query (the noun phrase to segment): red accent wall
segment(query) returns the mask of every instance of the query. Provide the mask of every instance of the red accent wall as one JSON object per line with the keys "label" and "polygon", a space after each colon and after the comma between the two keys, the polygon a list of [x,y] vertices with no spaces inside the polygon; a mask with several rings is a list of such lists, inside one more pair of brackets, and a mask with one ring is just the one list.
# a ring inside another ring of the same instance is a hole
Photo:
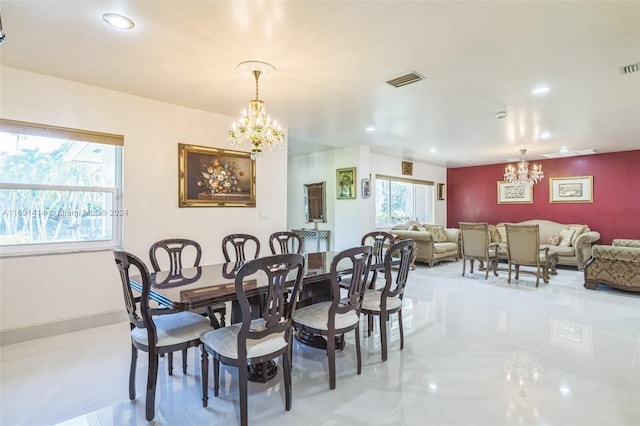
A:
{"label": "red accent wall", "polygon": [[[534,161],[542,165],[545,178],[533,187],[533,204],[497,204],[497,181],[503,180],[505,164],[447,169],[447,212],[447,227],[457,227],[460,221],[497,223],[502,222],[517,222],[530,219],[545,219],[563,223],[587,224],[591,229],[601,233],[599,244],[610,244],[613,239],[620,238],[640,239],[640,150],[629,151]],[[593,203],[549,203],[549,177],[593,176]]]}

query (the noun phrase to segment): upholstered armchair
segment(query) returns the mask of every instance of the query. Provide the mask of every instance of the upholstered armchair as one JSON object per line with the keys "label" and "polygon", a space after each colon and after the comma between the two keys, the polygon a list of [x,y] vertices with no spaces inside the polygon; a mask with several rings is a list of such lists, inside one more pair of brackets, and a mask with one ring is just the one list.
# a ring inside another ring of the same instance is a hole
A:
{"label": "upholstered armchair", "polygon": [[595,289],[602,283],[619,289],[631,291],[640,291],[640,240],[618,239],[614,239],[611,245],[594,245],[592,248],[592,256],[585,267],[584,272],[584,287],[588,289]]}

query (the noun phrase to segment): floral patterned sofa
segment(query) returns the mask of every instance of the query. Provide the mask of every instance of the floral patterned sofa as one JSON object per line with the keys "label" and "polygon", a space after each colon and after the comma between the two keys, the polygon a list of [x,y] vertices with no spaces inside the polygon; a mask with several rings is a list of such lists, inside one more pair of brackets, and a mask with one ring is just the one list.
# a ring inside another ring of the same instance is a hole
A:
{"label": "floral patterned sofa", "polygon": [[602,283],[619,289],[631,291],[640,291],[640,240],[618,239],[614,239],[611,245],[594,245],[592,249],[592,256],[584,270],[584,287],[588,289],[595,289]]}
{"label": "floral patterned sofa", "polygon": [[[401,224],[394,225],[389,232],[397,236],[398,240],[409,239],[414,239],[414,261],[428,263],[430,267],[435,263],[447,259],[453,259],[458,260],[460,256],[460,230],[453,228],[447,228],[437,225],[422,224],[414,220],[410,220]],[[416,265],[412,262],[412,268]]]}
{"label": "floral patterned sofa", "polygon": [[[576,266],[578,270],[583,270],[584,266],[591,256],[592,244],[600,239],[600,233],[595,231],[590,230],[588,226],[583,224],[564,224],[548,220],[534,219],[513,224],[538,224],[540,233],[540,243],[541,247],[549,247],[549,253],[558,253],[558,265]],[[504,223],[499,223],[494,227],[490,226],[491,240],[500,244],[498,255],[500,259],[507,259],[506,246],[506,232],[504,227]]]}

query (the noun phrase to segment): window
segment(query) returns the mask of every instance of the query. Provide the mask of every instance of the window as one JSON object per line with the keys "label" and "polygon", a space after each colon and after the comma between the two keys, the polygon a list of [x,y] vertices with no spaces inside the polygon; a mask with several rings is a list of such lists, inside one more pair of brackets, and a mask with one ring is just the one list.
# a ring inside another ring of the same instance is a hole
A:
{"label": "window", "polygon": [[377,175],[375,185],[376,227],[381,228],[387,228],[410,219],[416,220],[422,223],[433,223],[434,193],[433,182],[399,178]]}
{"label": "window", "polygon": [[8,255],[103,249],[119,246],[121,242],[122,218],[128,213],[121,205],[123,136],[20,122],[0,119],[0,255]]}

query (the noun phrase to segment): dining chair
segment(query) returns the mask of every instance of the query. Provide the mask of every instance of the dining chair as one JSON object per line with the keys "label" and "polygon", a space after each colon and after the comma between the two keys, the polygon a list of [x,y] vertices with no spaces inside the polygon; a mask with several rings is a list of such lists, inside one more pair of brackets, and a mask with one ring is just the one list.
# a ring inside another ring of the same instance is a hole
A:
{"label": "dining chair", "polygon": [[[145,264],[136,256],[121,249],[116,249],[112,251],[120,275],[125,303],[130,323],[132,350],[129,380],[129,396],[131,400],[135,400],[135,378],[138,349],[148,353],[148,366],[146,396],[146,420],[151,421],[155,415],[155,398],[158,368],[158,358],[160,354],[166,354],[200,345],[200,335],[212,329],[208,320],[197,313],[185,311],[166,314],[166,308],[159,308],[151,306],[149,297],[150,291],[150,279],[149,272]],[[137,270],[142,287],[141,296],[135,296],[130,283],[131,267]]]}
{"label": "dining chair", "polygon": [[[297,330],[321,336],[326,336],[329,373],[330,390],[336,388],[336,372],[335,361],[336,337],[350,331],[355,331],[355,336],[357,363],[357,374],[361,374],[361,354],[359,324],[363,296],[368,275],[371,267],[372,251],[372,246],[359,246],[342,251],[334,256],[330,266],[331,300],[312,304],[296,310],[293,316],[294,326]],[[339,281],[338,264],[352,271],[349,289],[343,289],[346,294],[342,296]]]}
{"label": "dining chair", "polygon": [[[158,272],[162,270],[169,271],[170,275],[178,274],[183,267],[183,259],[188,258],[194,259],[185,267],[194,267],[199,266],[202,255],[202,249],[200,244],[196,241],[189,239],[175,238],[160,240],[152,244],[149,250],[150,261],[154,272]],[[218,328],[225,325],[226,308],[226,304],[222,303],[204,308],[204,312],[199,312],[209,316],[212,326]],[[216,312],[220,317],[220,321],[215,317]],[[161,266],[161,260],[163,266],[168,265],[164,270]],[[182,369],[187,369],[185,364]]]}
{"label": "dining chair", "polygon": [[488,280],[489,269],[491,268],[495,276],[498,276],[497,270],[498,258],[498,243],[491,243],[491,239],[489,231],[489,227],[487,223],[481,223],[459,222],[459,226],[461,231],[462,271],[462,276],[465,276],[466,265],[466,261],[469,260],[470,266],[470,273],[473,274],[474,261],[479,260],[482,268],[484,264],[485,274],[485,280]]}
{"label": "dining chair", "polygon": [[[242,262],[246,260],[251,260],[259,258],[260,248],[260,243],[257,237],[247,234],[239,234],[231,234],[224,237],[222,241],[222,248],[224,257],[226,262]],[[230,252],[231,247],[233,250],[234,258],[231,257]]]}
{"label": "dining chair", "polygon": [[[388,248],[384,257],[384,266],[385,286],[381,289],[368,289],[364,294],[361,312],[367,315],[368,321],[368,336],[370,336],[373,326],[373,316],[379,316],[382,353],[382,360],[387,361],[387,324],[391,314],[397,313],[400,337],[400,350],[404,348],[404,341],[402,317],[402,307],[404,291],[406,286],[414,245],[414,240],[409,239],[399,241]],[[394,265],[398,260],[398,264]]]}
{"label": "dining chair", "polygon": [[296,233],[289,231],[281,231],[270,234],[269,243],[272,254],[296,253],[301,255],[303,247],[303,242],[301,237]]}
{"label": "dining chair", "polygon": [[[242,265],[236,273],[235,282],[236,295],[242,312],[242,321],[226,327],[210,331],[202,335],[202,376],[203,408],[208,406],[208,379],[209,353],[213,359],[214,381],[214,396],[219,396],[220,363],[238,367],[238,379],[241,425],[248,425],[248,376],[247,365],[267,362],[282,355],[282,364],[285,395],[285,407],[288,412],[292,406],[291,375],[292,353],[292,316],[295,311],[297,294],[302,281],[304,270],[304,257],[299,254],[279,254],[250,261]],[[244,287],[248,277],[266,282],[266,304],[259,318],[252,319],[255,315]],[[285,295],[291,285],[293,271],[295,271],[291,302],[286,304]]]}
{"label": "dining chair", "polygon": [[[373,231],[363,235],[361,239],[361,245],[369,245],[373,247],[372,256],[372,265],[381,265],[384,261],[386,250],[392,245],[395,239],[394,235],[388,232],[382,231]],[[371,288],[375,288],[378,270],[374,268],[372,271],[372,277],[368,287]]]}
{"label": "dining chair", "polygon": [[[541,275],[545,284],[549,282],[548,276],[549,264],[549,247],[540,247],[539,225],[517,225],[505,224],[507,240],[508,281],[509,284],[511,282],[512,266],[515,268],[515,279],[518,279],[520,273],[528,273],[536,276],[536,287],[539,287],[539,282]],[[519,266],[532,266],[536,268],[535,271],[521,271]]]}

